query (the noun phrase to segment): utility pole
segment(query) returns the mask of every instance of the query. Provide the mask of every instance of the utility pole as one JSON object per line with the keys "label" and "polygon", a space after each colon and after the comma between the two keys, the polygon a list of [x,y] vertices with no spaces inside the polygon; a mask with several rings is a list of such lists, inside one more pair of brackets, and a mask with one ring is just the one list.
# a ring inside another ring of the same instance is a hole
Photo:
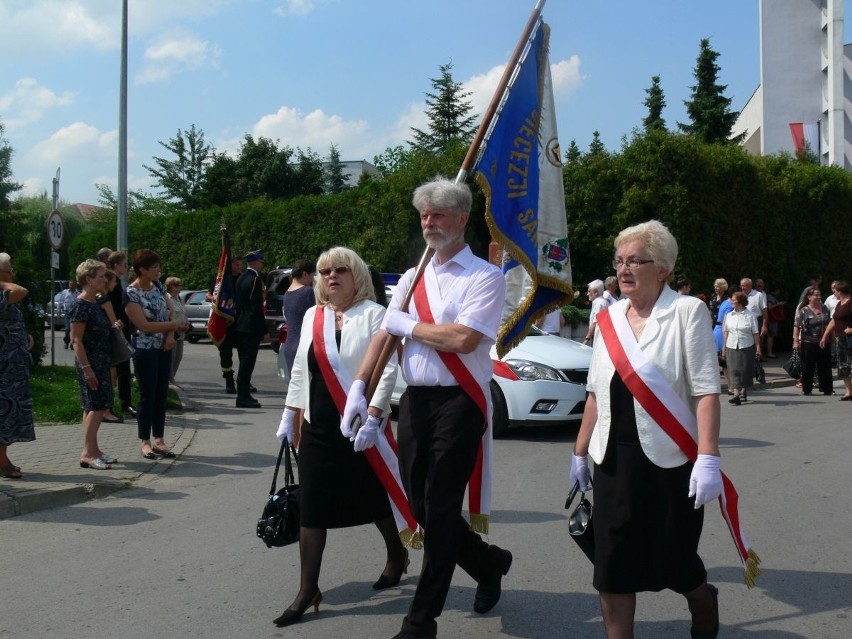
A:
{"label": "utility pole", "polygon": [[118,205],[117,236],[117,250],[124,252],[128,251],[127,178],[127,62],[128,40],[128,0],[122,0],[122,26],[121,49],[120,90],[119,121],[118,186],[117,201]]}

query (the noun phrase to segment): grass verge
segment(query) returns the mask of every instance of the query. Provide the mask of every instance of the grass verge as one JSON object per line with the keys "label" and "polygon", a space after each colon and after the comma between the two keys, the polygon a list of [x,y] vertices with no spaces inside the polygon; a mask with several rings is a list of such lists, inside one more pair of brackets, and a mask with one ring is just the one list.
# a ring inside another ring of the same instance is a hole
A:
{"label": "grass verge", "polygon": [[[33,369],[30,381],[35,423],[58,423],[63,424],[80,422],[82,418],[82,410],[80,404],[80,393],[75,368],[71,366],[40,366]],[[181,410],[181,405],[176,393],[170,388],[168,393],[166,409],[170,411]],[[138,405],[138,386],[134,378],[132,385],[132,396],[134,405]],[[113,410],[116,415],[122,415],[117,393]]]}

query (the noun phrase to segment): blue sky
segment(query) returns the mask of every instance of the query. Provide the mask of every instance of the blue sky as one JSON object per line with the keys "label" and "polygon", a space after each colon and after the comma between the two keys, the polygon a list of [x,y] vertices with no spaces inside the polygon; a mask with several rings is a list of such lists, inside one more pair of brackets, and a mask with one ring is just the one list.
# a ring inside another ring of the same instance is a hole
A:
{"label": "blue sky", "polygon": [[[424,127],[424,97],[441,64],[452,62],[454,78],[468,87],[477,113],[483,112],[534,4],[534,0],[129,0],[129,188],[156,192],[144,164],[153,165],[152,156],[172,157],[158,143],[195,124],[218,151],[235,152],[245,134],[265,136],[292,147],[311,148],[325,158],[333,142],[344,160],[368,159],[410,138],[410,126]],[[552,28],[550,50],[560,140],[564,150],[572,138],[584,149],[597,129],[608,148],[617,149],[623,136],[642,124],[644,91],[659,73],[668,104],[664,114],[670,127],[686,119],[683,102],[688,96],[700,39],[707,36],[720,55],[721,80],[738,111],[759,84],[758,0],[612,0],[602,1],[548,0],[543,15]],[[0,113],[13,154],[14,179],[25,185],[27,195],[48,190],[57,168],[61,168],[62,201],[97,203],[96,182],[117,186],[120,0],[0,0]]]}

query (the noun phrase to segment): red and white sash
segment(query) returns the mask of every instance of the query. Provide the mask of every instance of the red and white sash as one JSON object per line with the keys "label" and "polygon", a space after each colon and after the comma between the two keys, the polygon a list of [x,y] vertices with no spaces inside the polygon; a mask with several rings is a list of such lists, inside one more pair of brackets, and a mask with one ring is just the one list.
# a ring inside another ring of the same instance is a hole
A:
{"label": "red and white sash", "polygon": [[[423,536],[410,510],[410,506],[404,491],[399,470],[397,444],[394,438],[389,413],[384,419],[376,446],[363,451],[372,469],[387,492],[393,515],[404,544],[412,548],[421,548]],[[335,337],[335,314],[331,312],[325,313],[325,307],[318,304],[313,324],[313,342],[315,355],[324,379],[338,411],[342,415],[346,402],[347,392],[354,380],[350,373],[342,363]]]}
{"label": "red and white sash", "polygon": [[[678,446],[691,462],[695,463],[698,452],[698,444],[690,432],[697,432],[695,416],[680,396],[676,393],[662,373],[640,348],[627,319],[623,313],[614,313],[608,308],[597,314],[596,320],[608,354],[619,375],[633,396],[653,420]],[[719,498],[720,508],[745,568],[744,580],[748,587],[753,587],[760,572],[760,558],[749,546],[738,514],[738,495],[732,481],[722,472],[723,490]]]}
{"label": "red and white sash", "polygon": [[[490,516],[491,495],[492,439],[490,401],[490,392],[488,387],[479,384],[457,353],[453,353],[435,350],[439,357],[457,381],[464,392],[469,395],[482,412],[484,428],[474,468],[471,474],[468,485],[470,528],[477,532],[488,533]],[[428,268],[415,287],[413,298],[419,321],[431,324],[435,323],[425,281],[429,273]]]}

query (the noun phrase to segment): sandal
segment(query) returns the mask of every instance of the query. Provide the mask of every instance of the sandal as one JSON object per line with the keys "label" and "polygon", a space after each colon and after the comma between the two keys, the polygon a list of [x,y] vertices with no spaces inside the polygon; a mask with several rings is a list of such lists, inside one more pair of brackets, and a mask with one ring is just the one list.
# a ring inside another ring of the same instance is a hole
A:
{"label": "sandal", "polygon": [[[147,442],[141,446],[141,453],[142,457],[146,459],[153,460],[157,459],[156,455],[152,451],[151,445]],[[145,450],[147,446],[148,450]]]}
{"label": "sandal", "polygon": [[162,456],[165,458],[175,458],[176,454],[172,451],[168,449],[159,447],[155,445],[152,447],[152,451],[157,454]]}
{"label": "sandal", "polygon": [[123,417],[116,416],[111,414],[102,418],[102,422],[107,423],[123,423],[124,421]]}
{"label": "sandal", "polygon": [[118,462],[118,460],[110,455],[102,452],[98,458],[107,464],[113,464]]}
{"label": "sandal", "polygon": [[23,476],[19,468],[11,464],[4,466],[0,466],[0,477],[8,479],[18,479],[23,477]]}
{"label": "sandal", "polygon": [[100,458],[96,458],[89,462],[80,459],[80,467],[83,468],[101,470],[111,470],[111,465]]}

